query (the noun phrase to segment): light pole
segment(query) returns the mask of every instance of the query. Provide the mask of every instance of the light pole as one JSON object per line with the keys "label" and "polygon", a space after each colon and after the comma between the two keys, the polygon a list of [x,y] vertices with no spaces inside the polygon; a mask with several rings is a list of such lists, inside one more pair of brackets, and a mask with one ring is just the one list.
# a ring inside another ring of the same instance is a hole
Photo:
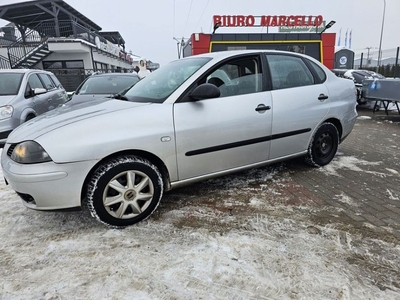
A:
{"label": "light pole", "polygon": [[378,56],[378,60],[377,64],[379,68],[380,67],[382,56],[382,42],[384,26],[385,15],[386,5],[386,0],[382,0],[384,1],[384,5],[383,14],[382,23],[380,39],[379,49]]}

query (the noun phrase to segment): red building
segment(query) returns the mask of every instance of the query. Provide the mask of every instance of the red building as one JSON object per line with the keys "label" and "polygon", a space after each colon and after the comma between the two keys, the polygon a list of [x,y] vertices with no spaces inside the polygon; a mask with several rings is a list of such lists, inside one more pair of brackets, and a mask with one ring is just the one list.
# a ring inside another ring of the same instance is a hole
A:
{"label": "red building", "polygon": [[[268,49],[298,52],[308,55],[318,60],[331,69],[334,67],[334,60],[336,33],[321,33],[307,33],[237,33],[207,34],[201,33],[192,34],[191,37],[184,47],[183,52],[183,57],[204,53],[231,50],[260,49]],[[239,16],[214,16],[214,23],[219,27],[255,27],[266,26],[270,27],[279,26],[295,26],[298,28],[312,28],[311,26],[319,27],[323,21],[322,16],[261,16],[257,17],[251,16]]]}

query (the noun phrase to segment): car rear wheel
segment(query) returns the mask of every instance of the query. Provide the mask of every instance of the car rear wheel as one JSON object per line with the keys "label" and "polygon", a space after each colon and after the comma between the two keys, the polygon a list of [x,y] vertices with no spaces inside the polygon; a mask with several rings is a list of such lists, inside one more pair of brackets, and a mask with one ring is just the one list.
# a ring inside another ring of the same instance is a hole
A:
{"label": "car rear wheel", "polygon": [[157,168],[147,160],[134,156],[121,156],[108,161],[100,165],[95,171],[88,185],[87,194],[88,207],[93,217],[108,225],[116,227],[123,227],[132,225],[149,217],[157,207],[162,197],[163,191],[163,180],[161,175]]}
{"label": "car rear wheel", "polygon": [[339,134],[336,126],[329,122],[325,122],[316,130],[315,134],[312,139],[309,146],[307,155],[305,159],[308,164],[318,167],[326,165],[331,162],[335,155],[337,151],[339,143]]}

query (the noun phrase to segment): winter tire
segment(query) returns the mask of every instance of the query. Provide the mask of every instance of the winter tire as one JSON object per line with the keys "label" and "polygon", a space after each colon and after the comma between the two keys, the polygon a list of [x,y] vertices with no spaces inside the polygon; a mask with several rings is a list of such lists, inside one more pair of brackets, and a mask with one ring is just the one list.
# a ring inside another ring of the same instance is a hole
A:
{"label": "winter tire", "polygon": [[151,215],[157,207],[162,197],[163,191],[163,182],[161,174],[156,167],[147,160],[134,156],[122,156],[110,160],[100,165],[95,171],[88,185],[87,194],[88,207],[93,217],[106,224],[115,227],[123,227],[132,225],[145,219]]}
{"label": "winter tire", "polygon": [[317,129],[309,145],[307,155],[305,159],[307,163],[313,166],[320,167],[326,165],[331,162],[336,154],[338,148],[339,142],[339,134],[336,126],[329,122],[325,122]]}

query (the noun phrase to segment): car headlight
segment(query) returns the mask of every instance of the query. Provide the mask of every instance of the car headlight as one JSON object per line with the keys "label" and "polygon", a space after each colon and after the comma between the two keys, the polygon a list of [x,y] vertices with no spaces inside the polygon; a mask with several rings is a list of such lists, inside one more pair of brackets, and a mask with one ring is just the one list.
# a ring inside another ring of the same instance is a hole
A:
{"label": "car headlight", "polygon": [[13,106],[7,105],[5,106],[0,107],[0,120],[5,119],[12,117],[14,109]]}
{"label": "car headlight", "polygon": [[44,149],[37,143],[33,141],[26,141],[16,145],[11,155],[11,159],[16,162],[23,164],[30,164],[47,162],[52,161],[50,157]]}

